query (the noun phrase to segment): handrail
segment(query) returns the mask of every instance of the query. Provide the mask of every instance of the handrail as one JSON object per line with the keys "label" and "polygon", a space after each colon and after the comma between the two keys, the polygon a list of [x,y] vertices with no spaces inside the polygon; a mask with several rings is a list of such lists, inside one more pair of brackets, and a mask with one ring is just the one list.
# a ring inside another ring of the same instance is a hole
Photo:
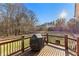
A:
{"label": "handrail", "polygon": [[0,43],[0,45],[8,43],[15,42],[20,40],[22,39],[17,39],[17,40],[5,41]]}
{"label": "handrail", "polygon": [[78,41],[76,39],[72,38],[68,38],[69,40]]}
{"label": "handrail", "polygon": [[64,36],[60,36],[54,35],[47,35],[49,36],[61,38],[64,38]]}
{"label": "handrail", "polygon": [[[7,41],[0,42],[0,45],[13,42],[18,41],[23,39],[15,39],[13,40],[9,40],[11,41],[5,40]],[[25,39],[32,38],[30,37],[26,37],[28,38],[23,38]]]}
{"label": "handrail", "polygon": [[[48,34],[48,36],[56,37],[63,38],[65,37],[63,36],[51,35]],[[47,35],[43,35],[41,36],[45,36]]]}
{"label": "handrail", "polygon": [[[64,36],[52,35],[48,34],[48,36],[57,37],[62,38],[66,38]],[[68,36],[68,39],[76,41],[78,41],[74,38],[69,38]],[[41,36],[45,36],[47,35],[43,35]]]}

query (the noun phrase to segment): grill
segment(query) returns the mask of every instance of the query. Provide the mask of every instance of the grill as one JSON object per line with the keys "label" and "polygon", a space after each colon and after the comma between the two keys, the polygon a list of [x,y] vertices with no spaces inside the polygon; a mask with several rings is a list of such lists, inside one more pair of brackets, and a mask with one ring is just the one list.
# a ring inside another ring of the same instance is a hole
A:
{"label": "grill", "polygon": [[41,34],[35,34],[31,37],[30,42],[30,46],[32,51],[37,51],[41,50],[44,46],[44,42],[43,38]]}

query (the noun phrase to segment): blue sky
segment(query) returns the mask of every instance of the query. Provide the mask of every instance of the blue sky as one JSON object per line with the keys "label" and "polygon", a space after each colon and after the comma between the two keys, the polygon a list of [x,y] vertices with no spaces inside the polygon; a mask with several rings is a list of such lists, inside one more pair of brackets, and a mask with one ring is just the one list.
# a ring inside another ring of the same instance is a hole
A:
{"label": "blue sky", "polygon": [[42,24],[46,22],[50,22],[56,20],[58,17],[59,19],[60,14],[62,14],[64,10],[65,11],[66,11],[67,16],[66,14],[66,20],[68,20],[74,16],[74,4],[68,3],[26,3],[28,4],[24,4],[27,8],[31,10],[36,14],[37,18],[38,18],[39,24]]}

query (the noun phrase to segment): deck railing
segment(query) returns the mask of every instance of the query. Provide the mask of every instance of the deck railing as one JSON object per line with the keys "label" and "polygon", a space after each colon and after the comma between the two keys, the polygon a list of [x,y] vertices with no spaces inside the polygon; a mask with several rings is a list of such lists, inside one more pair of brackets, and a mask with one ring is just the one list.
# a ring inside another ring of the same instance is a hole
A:
{"label": "deck railing", "polygon": [[[65,55],[68,56],[69,54],[74,55],[79,55],[79,38],[75,39],[73,38],[69,38],[68,35],[60,36],[55,35],[51,35],[47,33],[46,35],[47,39],[47,45],[49,43],[53,44],[64,47],[65,49],[64,48],[65,52]],[[44,36],[45,36],[45,35],[44,34]]]}
{"label": "deck railing", "polygon": [[[57,36],[57,35],[51,35],[47,33],[46,35],[43,35],[46,38],[45,42],[48,44],[48,43],[54,44],[59,46],[63,46],[65,48],[64,50],[65,50],[65,55],[68,56],[71,53],[72,55],[75,55],[76,54],[77,56],[79,56],[79,38],[76,39],[70,38],[68,37],[68,35],[65,35],[65,36]],[[5,41],[0,43],[0,54],[1,56],[12,55],[18,52],[20,52],[23,53],[25,51],[26,48],[30,47],[30,39],[31,37],[26,37],[26,38],[23,36],[20,39],[16,39],[16,40]],[[74,53],[76,53],[74,54]]]}
{"label": "deck railing", "polygon": [[12,55],[18,52],[22,52],[23,53],[26,48],[29,47],[29,43],[30,37],[24,38],[24,36],[23,36],[19,39],[13,40],[1,42],[0,45],[0,55],[3,56]]}

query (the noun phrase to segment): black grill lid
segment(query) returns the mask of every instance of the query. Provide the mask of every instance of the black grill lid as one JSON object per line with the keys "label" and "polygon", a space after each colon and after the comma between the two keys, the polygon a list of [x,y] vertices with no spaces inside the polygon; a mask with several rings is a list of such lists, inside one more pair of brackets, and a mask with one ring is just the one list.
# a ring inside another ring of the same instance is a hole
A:
{"label": "black grill lid", "polygon": [[42,35],[40,34],[35,34],[32,36],[36,36],[38,38],[42,38]]}

